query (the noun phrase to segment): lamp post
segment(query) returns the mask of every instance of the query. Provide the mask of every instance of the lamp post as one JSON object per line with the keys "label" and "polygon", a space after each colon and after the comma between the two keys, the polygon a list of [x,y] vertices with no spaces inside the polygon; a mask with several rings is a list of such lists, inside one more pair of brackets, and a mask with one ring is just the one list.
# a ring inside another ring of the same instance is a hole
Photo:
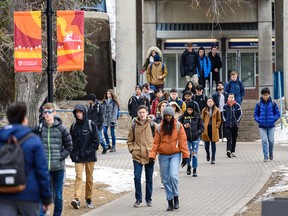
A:
{"label": "lamp post", "polygon": [[52,102],[53,104],[53,52],[52,31],[53,33],[52,27],[53,21],[52,23],[53,11],[52,0],[47,0],[46,17],[47,15],[47,58],[48,56],[47,67],[48,85],[48,102]]}

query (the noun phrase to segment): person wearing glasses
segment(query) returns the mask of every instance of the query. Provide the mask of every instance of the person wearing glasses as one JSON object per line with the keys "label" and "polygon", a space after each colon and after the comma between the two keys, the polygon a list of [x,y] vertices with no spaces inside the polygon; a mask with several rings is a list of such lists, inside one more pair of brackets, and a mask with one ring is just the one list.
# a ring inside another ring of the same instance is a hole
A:
{"label": "person wearing glasses", "polygon": [[[51,103],[46,103],[43,107],[43,111],[44,121],[37,126],[34,130],[34,132],[38,133],[42,140],[44,147],[46,158],[48,161],[48,168],[50,175],[51,180],[51,184],[50,188],[53,193],[54,201],[53,199],[54,207],[54,216],[58,216],[62,215],[63,202],[62,195],[64,178],[65,164],[65,160],[72,150],[73,146],[72,143],[72,139],[69,132],[66,127],[62,124],[62,120],[56,116],[56,110],[55,104]],[[41,210],[40,215],[45,215]]]}

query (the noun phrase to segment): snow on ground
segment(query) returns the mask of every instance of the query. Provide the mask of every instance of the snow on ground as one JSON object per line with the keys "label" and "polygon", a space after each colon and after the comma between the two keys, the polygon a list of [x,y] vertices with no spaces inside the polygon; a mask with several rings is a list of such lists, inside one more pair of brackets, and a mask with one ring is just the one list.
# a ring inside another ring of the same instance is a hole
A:
{"label": "snow on ground", "polygon": [[[95,165],[93,176],[94,182],[101,183],[103,183],[109,185],[105,190],[107,190],[113,193],[119,193],[123,192],[132,191],[134,188],[134,173],[132,169],[117,169],[109,167],[103,166],[97,166],[97,164]],[[75,178],[75,170],[74,163],[70,160],[72,159],[66,159],[66,178],[74,180]],[[83,178],[85,181],[85,172],[83,172]],[[142,182],[143,182],[145,178],[143,178],[144,174],[143,172],[142,177]],[[154,178],[157,174],[157,172],[154,172]]]}

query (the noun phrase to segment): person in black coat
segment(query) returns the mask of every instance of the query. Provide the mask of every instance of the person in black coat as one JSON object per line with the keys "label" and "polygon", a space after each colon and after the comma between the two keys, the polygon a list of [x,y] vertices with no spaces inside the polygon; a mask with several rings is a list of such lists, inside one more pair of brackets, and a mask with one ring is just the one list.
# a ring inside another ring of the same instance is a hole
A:
{"label": "person in black coat", "polygon": [[103,149],[102,154],[106,154],[108,147],[105,142],[102,135],[102,125],[104,120],[103,115],[103,110],[101,105],[97,99],[95,94],[92,93],[88,95],[88,104],[89,102],[88,109],[88,119],[92,120],[97,126],[99,136],[99,140],[101,145]]}
{"label": "person in black coat", "polygon": [[216,47],[215,45],[211,47],[211,51],[208,54],[208,58],[209,58],[211,62],[211,66],[212,78],[213,82],[215,82],[215,87],[220,80],[220,70],[222,67],[222,62],[219,55],[215,52],[217,52],[217,45]]}
{"label": "person in black coat", "polygon": [[137,85],[135,88],[135,92],[130,98],[128,104],[128,109],[129,115],[130,115],[132,119],[138,116],[137,113],[137,109],[139,105],[144,105],[148,107],[149,114],[150,112],[150,103],[148,99],[142,93],[142,86]]}
{"label": "person in black coat", "polygon": [[188,149],[190,153],[190,156],[188,160],[188,164],[186,173],[187,175],[191,175],[191,156],[192,158],[193,176],[197,178],[197,174],[196,170],[198,166],[198,153],[199,141],[204,130],[204,125],[200,115],[198,112],[195,112],[195,104],[193,103],[188,103],[187,108],[184,114],[179,118],[179,122],[183,124],[186,133],[188,144]]}
{"label": "person in black coat", "polygon": [[70,155],[73,162],[75,162],[75,170],[76,174],[75,187],[75,191],[74,200],[72,200],[71,205],[76,209],[80,209],[80,201],[82,185],[82,174],[85,167],[86,179],[86,192],[85,196],[86,202],[86,206],[89,208],[93,208],[92,198],[93,186],[93,177],[94,165],[97,160],[96,154],[99,144],[99,136],[97,127],[95,123],[87,118],[86,107],[79,104],[75,106],[73,113],[75,117],[76,121],[71,125],[70,132],[73,142],[73,149]]}

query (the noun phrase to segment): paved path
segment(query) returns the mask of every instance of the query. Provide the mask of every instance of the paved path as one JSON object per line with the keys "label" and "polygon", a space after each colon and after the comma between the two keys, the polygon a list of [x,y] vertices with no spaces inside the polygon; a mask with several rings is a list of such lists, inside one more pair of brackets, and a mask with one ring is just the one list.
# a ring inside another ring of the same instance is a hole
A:
{"label": "paved path", "polygon": [[[264,163],[261,143],[238,143],[236,150],[237,158],[227,158],[225,154],[226,147],[224,143],[217,143],[216,164],[212,165],[205,161],[205,151],[203,146],[199,146],[199,160],[198,177],[194,178],[186,175],[186,168],[179,168],[179,183],[180,191],[179,195],[180,205],[180,209],[172,212],[166,212],[167,203],[164,189],[160,189],[160,180],[158,175],[154,180],[153,191],[153,207],[147,207],[144,201],[139,209],[132,207],[135,200],[133,191],[120,198],[87,213],[83,216],[95,216],[99,215],[104,216],[133,216],[139,215],[143,216],[178,215],[209,216],[232,216],[244,207],[258,192],[263,186],[268,179],[272,171],[277,169],[280,165],[288,166],[287,150],[287,146],[276,146],[274,156],[274,160]],[[99,155],[98,165],[102,165],[109,166],[120,169],[132,169],[132,161],[127,149],[123,149],[105,156]],[[156,164],[155,170],[158,170],[158,161]],[[144,194],[143,200],[145,200],[145,189]]]}

